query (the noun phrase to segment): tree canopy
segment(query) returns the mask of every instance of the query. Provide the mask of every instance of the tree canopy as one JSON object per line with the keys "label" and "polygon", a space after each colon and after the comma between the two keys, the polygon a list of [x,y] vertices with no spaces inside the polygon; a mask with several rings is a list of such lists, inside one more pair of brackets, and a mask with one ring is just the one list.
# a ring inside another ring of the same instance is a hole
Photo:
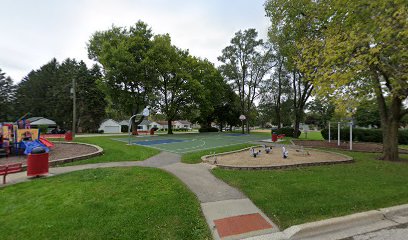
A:
{"label": "tree canopy", "polygon": [[[258,32],[254,29],[247,29],[247,30],[235,32],[235,36],[231,39],[231,44],[222,50],[222,55],[217,59],[222,62],[220,69],[223,75],[238,94],[240,101],[240,106],[241,114],[245,115],[248,121],[249,121],[251,109],[254,104],[254,100],[259,96],[259,90],[261,83],[264,79],[265,75],[270,71],[274,63],[272,50],[269,45],[264,43],[262,39],[258,39]],[[249,125],[247,125],[247,132],[249,132]],[[244,132],[244,126],[242,126],[242,132]]]}
{"label": "tree canopy", "polygon": [[[375,97],[379,110],[383,132],[384,146],[384,153],[383,158],[387,160],[398,160],[397,138],[398,128],[400,120],[407,112],[402,103],[408,96],[407,40],[408,32],[407,20],[408,16],[406,3],[402,0],[386,0],[372,1],[368,0],[354,1],[331,0],[327,1],[321,1],[269,0],[266,5],[267,12],[272,21],[272,28],[278,32],[278,36],[289,36],[294,38],[278,38],[278,43],[289,43],[285,51],[294,52],[293,63],[305,77],[311,81],[319,94],[335,96],[347,104],[337,106],[353,109],[360,96],[370,94]],[[293,41],[285,41],[289,39]]]}

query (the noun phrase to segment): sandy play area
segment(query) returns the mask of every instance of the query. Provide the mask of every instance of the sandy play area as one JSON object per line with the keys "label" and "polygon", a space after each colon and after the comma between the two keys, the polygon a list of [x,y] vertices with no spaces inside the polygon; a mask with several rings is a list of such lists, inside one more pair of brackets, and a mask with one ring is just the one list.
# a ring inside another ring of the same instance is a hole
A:
{"label": "sandy play area", "polygon": [[256,157],[251,156],[249,148],[238,152],[224,154],[220,154],[215,156],[206,156],[203,160],[211,164],[217,165],[219,167],[245,169],[249,168],[262,169],[268,169],[292,167],[316,165],[344,163],[353,162],[352,158],[345,155],[311,149],[304,149],[287,147],[288,154],[288,158],[283,159],[282,154],[282,148],[280,147],[273,148],[268,155],[263,147],[254,148],[255,152],[261,150],[261,154]]}

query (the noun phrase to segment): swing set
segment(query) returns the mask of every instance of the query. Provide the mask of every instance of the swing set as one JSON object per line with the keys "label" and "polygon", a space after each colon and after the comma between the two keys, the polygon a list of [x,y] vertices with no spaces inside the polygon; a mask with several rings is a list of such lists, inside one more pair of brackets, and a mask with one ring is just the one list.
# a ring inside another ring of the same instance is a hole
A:
{"label": "swing set", "polygon": [[[350,134],[349,132],[350,137],[349,144],[349,149],[351,150],[353,149],[353,145],[352,141],[353,137],[353,121],[351,120],[349,121],[343,121],[333,122],[335,125],[337,122],[337,146],[340,146],[340,140],[341,132],[340,134],[341,125],[344,124],[342,125],[348,124],[350,129]],[[330,144],[331,140],[331,122],[328,122],[328,141]]]}

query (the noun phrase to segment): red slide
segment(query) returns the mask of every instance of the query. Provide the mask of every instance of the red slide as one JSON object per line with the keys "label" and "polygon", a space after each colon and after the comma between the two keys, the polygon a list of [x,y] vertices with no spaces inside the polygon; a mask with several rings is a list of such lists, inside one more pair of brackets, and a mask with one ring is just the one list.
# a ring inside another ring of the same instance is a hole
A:
{"label": "red slide", "polygon": [[41,143],[43,143],[46,147],[50,148],[54,147],[54,144],[48,140],[42,137],[39,138],[39,139]]}

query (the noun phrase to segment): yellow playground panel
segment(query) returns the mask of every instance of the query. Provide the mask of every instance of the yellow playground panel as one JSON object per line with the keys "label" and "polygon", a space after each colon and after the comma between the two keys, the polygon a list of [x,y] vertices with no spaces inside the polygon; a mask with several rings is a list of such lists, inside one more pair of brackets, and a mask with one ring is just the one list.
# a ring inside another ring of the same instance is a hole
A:
{"label": "yellow playground panel", "polygon": [[39,137],[39,129],[18,129],[17,132],[17,142],[20,142],[26,138],[31,138],[31,140],[37,140]]}

